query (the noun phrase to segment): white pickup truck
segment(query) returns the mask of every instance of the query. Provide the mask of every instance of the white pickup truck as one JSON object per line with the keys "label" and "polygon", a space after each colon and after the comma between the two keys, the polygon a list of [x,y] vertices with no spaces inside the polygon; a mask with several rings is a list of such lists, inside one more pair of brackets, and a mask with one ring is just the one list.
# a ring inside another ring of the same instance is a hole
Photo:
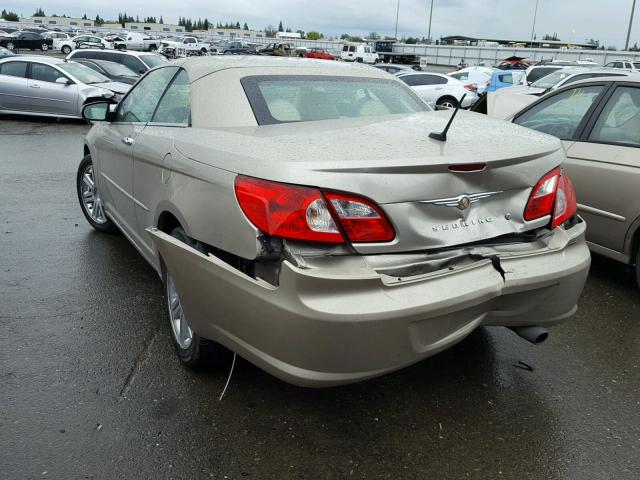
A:
{"label": "white pickup truck", "polygon": [[156,52],[160,47],[161,39],[150,37],[150,36],[135,32],[130,32],[118,36],[113,42],[114,48],[121,50],[147,51]]}
{"label": "white pickup truck", "polygon": [[195,55],[206,55],[209,50],[209,43],[200,42],[196,37],[188,36],[182,37],[169,37],[161,41],[159,52],[169,57],[183,57]]}

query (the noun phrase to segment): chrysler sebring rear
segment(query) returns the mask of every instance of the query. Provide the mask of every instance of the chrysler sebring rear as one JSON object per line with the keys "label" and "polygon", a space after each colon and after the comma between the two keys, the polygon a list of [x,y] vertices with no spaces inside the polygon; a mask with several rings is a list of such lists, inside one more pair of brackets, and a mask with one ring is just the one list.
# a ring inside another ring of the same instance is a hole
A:
{"label": "chrysler sebring rear", "polygon": [[78,194],[85,217],[98,231],[121,231],[156,269],[164,282],[170,330],[179,358],[189,366],[199,365],[210,352],[226,347],[287,382],[310,386],[328,386],[363,380],[410,365],[457,343],[479,326],[506,326],[528,337],[573,316],[590,264],[583,221],[576,215],[575,189],[562,168],[565,156],[558,139],[469,112],[458,112],[444,141],[429,136],[444,129],[453,111],[432,111],[406,85],[382,72],[358,65],[270,57],[189,58],[148,72],[117,106],[101,102],[85,107],[84,116],[93,122],[77,177]]}

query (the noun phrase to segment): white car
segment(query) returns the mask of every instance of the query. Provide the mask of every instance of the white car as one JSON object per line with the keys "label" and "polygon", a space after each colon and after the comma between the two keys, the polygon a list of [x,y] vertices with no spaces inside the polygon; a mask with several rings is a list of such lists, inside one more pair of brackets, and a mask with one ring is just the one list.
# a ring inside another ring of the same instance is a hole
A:
{"label": "white car", "polygon": [[636,73],[640,73],[640,62],[638,61],[618,60],[605,64],[605,68],[610,68],[621,69]]}
{"label": "white car", "polygon": [[69,39],[59,42],[57,48],[54,42],[54,48],[59,49],[63,54],[68,54],[79,48],[108,49],[113,49],[113,45],[109,42],[100,37],[87,35],[80,35]]}
{"label": "white car", "polygon": [[433,107],[442,107],[453,108],[457,107],[462,97],[466,94],[461,106],[463,108],[467,108],[471,106],[478,100],[478,96],[472,88],[467,86],[461,81],[444,74],[421,72],[401,72],[395,75],[410,87],[428,104]]}
{"label": "white car", "polygon": [[366,45],[347,44],[349,45],[344,45],[340,56],[343,61],[347,61],[371,64],[378,63],[379,59],[378,54],[373,51],[373,47]]}
{"label": "white car", "polygon": [[562,68],[543,77],[529,85],[518,85],[501,89],[495,92],[496,95],[510,95],[514,94],[535,95],[539,96],[550,91],[556,90],[564,86],[577,81],[600,77],[619,76],[627,76],[632,72],[613,69],[575,68]]}
{"label": "white car", "polygon": [[490,84],[492,75],[494,71],[492,68],[481,66],[476,66],[472,67],[468,67],[448,74],[451,77],[463,82],[465,85],[475,87],[475,92],[479,95],[485,93],[489,84]]}
{"label": "white car", "polygon": [[60,46],[61,42],[69,40],[73,37],[65,33],[61,32],[48,32],[41,35],[45,38],[51,38],[53,41],[53,50],[60,50]]}
{"label": "white car", "polygon": [[115,49],[124,50],[147,51],[155,52],[159,49],[161,40],[141,33],[134,32],[130,32],[122,36],[126,37],[122,40],[114,38],[113,45]]}

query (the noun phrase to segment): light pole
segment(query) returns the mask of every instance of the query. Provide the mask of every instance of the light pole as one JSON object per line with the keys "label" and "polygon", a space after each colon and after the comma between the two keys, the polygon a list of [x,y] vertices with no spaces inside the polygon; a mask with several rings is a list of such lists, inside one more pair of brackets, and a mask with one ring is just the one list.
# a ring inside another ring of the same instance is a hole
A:
{"label": "light pole", "polygon": [[430,14],[429,17],[428,36],[429,37],[427,37],[430,44],[432,43],[431,40],[431,28],[432,22],[433,6],[434,0],[431,0]]}
{"label": "light pole", "polygon": [[536,0],[536,4],[534,13],[532,30],[531,37],[531,42],[533,43],[535,35],[535,30],[537,15],[539,0]]}
{"label": "light pole", "polygon": [[397,41],[398,26],[399,10],[400,4],[400,0],[398,0],[397,3],[396,21],[395,28],[395,38]]}
{"label": "light pole", "polygon": [[629,49],[630,38],[632,29],[634,14],[635,12],[636,0],[633,0],[631,14],[629,22],[628,33],[626,39],[625,47],[625,51]]}

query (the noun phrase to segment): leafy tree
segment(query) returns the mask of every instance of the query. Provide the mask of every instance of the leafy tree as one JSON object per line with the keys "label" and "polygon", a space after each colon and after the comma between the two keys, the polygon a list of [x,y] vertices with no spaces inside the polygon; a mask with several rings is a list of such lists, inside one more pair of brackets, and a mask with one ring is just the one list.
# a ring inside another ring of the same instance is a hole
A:
{"label": "leafy tree", "polygon": [[298,33],[303,40],[305,37],[305,32],[301,30],[297,30],[296,33]]}
{"label": "leafy tree", "polygon": [[283,25],[281,20],[279,23],[278,30],[278,32],[284,32],[284,30]]}
{"label": "leafy tree", "polygon": [[405,39],[404,43],[409,44],[417,44],[419,39],[414,37],[409,37]]}
{"label": "leafy tree", "polygon": [[46,16],[44,11],[40,8],[38,8],[34,14],[31,16],[36,17],[44,17]]}
{"label": "leafy tree", "polygon": [[248,24],[245,22],[243,26],[243,30],[249,30]]}
{"label": "leafy tree", "polygon": [[600,41],[592,38],[586,40],[586,44],[589,45],[599,48],[600,44]]}
{"label": "leafy tree", "polygon": [[545,34],[543,38],[541,39],[544,41],[560,41],[559,37],[558,37],[557,33],[554,32],[553,35]]}
{"label": "leafy tree", "polygon": [[161,24],[165,23],[163,21],[163,17],[161,16],[160,15],[159,23]]}
{"label": "leafy tree", "polygon": [[267,38],[271,38],[275,37],[277,32],[276,28],[272,25],[269,25],[264,28],[265,35]]}
{"label": "leafy tree", "polygon": [[311,32],[307,32],[306,37],[309,40],[319,40],[321,37],[322,39],[322,34],[318,32],[314,31],[309,31]]}
{"label": "leafy tree", "polygon": [[344,33],[340,35],[340,39],[343,40],[348,40],[350,39],[350,35],[346,33]]}
{"label": "leafy tree", "polygon": [[371,32],[368,34],[368,38],[372,40],[377,40],[381,38],[379,34],[376,32]]}
{"label": "leafy tree", "polygon": [[1,18],[7,21],[19,21],[20,19],[18,14],[14,12],[8,11],[4,9],[3,9],[0,15],[0,19]]}
{"label": "leafy tree", "polygon": [[84,20],[87,20],[88,19],[86,13],[82,16],[83,21]]}
{"label": "leafy tree", "polygon": [[105,22],[103,18],[102,18],[97,14],[95,18],[94,23],[97,26],[102,26]]}

